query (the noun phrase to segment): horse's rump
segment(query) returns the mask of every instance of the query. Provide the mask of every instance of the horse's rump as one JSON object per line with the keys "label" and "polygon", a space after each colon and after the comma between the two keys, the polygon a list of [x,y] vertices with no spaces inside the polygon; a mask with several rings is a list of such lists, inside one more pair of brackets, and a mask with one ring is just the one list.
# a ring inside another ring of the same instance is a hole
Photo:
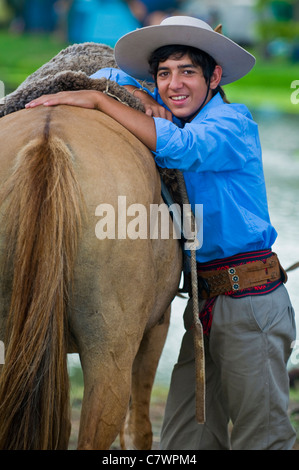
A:
{"label": "horse's rump", "polygon": [[[3,301],[0,312],[0,334],[6,329],[6,355],[0,385],[0,447],[15,449],[66,448],[69,434],[68,405],[68,380],[66,364],[66,354],[71,338],[82,357],[86,383],[100,383],[103,388],[103,398],[113,389],[109,402],[114,412],[111,436],[102,428],[108,419],[101,419],[101,407],[91,408],[85,431],[87,438],[93,435],[91,423],[97,413],[94,436],[105,436],[102,444],[91,444],[106,447],[119,430],[127,406],[130,389],[120,390],[121,410],[116,412],[119,399],[114,403],[115,389],[130,383],[127,375],[138,349],[144,330],[157,322],[175,295],[180,273],[180,255],[177,242],[166,240],[98,240],[95,234],[96,219],[95,210],[100,203],[107,203],[116,208],[118,195],[126,196],[128,205],[138,203],[146,205],[161,202],[159,176],[150,152],[123,128],[109,118],[96,111],[61,106],[54,109],[39,108],[21,111],[2,118],[0,122],[0,140],[6,144],[1,156],[0,183],[1,223],[0,229],[1,267],[5,256],[8,273],[0,273],[0,294]],[[118,374],[111,372],[113,380],[105,385],[112,347],[113,353],[111,367],[117,365]],[[115,337],[118,327],[123,334],[128,329],[128,334]],[[136,294],[132,298],[132,278]],[[102,374],[102,379],[92,374]]]}

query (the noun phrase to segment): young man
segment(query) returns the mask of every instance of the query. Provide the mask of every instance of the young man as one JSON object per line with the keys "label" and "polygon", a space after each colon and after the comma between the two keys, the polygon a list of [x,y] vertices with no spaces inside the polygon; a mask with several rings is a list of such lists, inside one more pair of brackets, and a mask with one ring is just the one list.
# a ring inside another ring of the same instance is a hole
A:
{"label": "young man", "polygon": [[[192,332],[192,300],[188,304],[184,316],[186,332],[183,339],[178,361],[174,368],[161,437],[161,449],[291,449],[296,436],[288,417],[288,378],[286,365],[295,335],[294,313],[285,287],[277,257],[270,251],[277,235],[269,218],[258,129],[245,105],[227,104],[223,99],[221,86],[239,79],[251,70],[256,60],[249,53],[227,38],[215,32],[202,20],[186,17],[173,17],[165,20],[160,25],[140,29],[121,38],[115,48],[116,59],[121,70],[103,70],[94,76],[106,76],[126,87],[144,102],[146,115],[131,109],[101,93],[92,91],[68,92],[42,97],[26,106],[66,104],[99,109],[108,114],[127,128],[154,152],[157,164],[162,167],[179,169],[183,172],[189,199],[192,207],[196,204],[203,204],[203,244],[196,252],[201,297],[200,316],[205,333],[206,373],[206,423],[200,426],[195,420],[195,374]],[[157,88],[153,95],[146,93],[132,77],[149,79],[153,73]],[[228,420],[233,422],[233,430],[230,437],[228,433]]]}

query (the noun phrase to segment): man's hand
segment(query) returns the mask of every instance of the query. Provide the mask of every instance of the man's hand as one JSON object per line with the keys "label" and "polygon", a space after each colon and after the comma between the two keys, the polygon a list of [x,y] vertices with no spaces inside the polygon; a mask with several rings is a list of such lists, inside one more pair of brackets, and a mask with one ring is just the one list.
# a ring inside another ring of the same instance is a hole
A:
{"label": "man's hand", "polygon": [[142,101],[145,109],[145,113],[149,116],[154,117],[159,117],[172,121],[172,113],[156,102],[151,96],[147,95],[148,97],[148,102],[143,102],[143,99]]}
{"label": "man's hand", "polygon": [[53,106],[62,104],[81,107],[92,109],[98,109],[98,105],[99,93],[102,92],[91,90],[80,90],[78,91],[67,91],[61,92],[54,94],[44,95],[26,104],[24,108],[31,108],[42,105],[47,106]]}
{"label": "man's hand", "polygon": [[99,91],[91,90],[82,90],[78,91],[66,91],[48,95],[44,95],[28,103],[25,107],[28,109],[42,105],[47,106],[66,105],[99,110],[108,115],[127,129],[133,134],[151,150],[155,152],[156,144],[156,133],[154,121],[151,116],[129,107],[105,94]]}
{"label": "man's hand", "polygon": [[145,110],[145,114],[151,117],[160,117],[172,121],[172,113],[159,104],[152,96],[142,90],[142,88],[138,88],[131,86],[123,86],[141,101],[143,105]]}

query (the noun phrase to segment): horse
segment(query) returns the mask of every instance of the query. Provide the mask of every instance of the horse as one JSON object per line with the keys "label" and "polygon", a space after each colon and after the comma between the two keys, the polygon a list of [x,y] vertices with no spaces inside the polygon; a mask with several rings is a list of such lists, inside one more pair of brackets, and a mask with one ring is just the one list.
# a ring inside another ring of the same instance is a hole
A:
{"label": "horse", "polygon": [[[1,159],[0,174],[0,338],[5,344],[5,359],[0,378],[0,449],[67,449],[70,433],[69,380],[67,366],[67,353],[78,353],[83,371],[84,389],[77,449],[109,449],[120,432],[122,449],[151,449],[152,433],[149,415],[150,396],[158,363],[168,330],[171,303],[178,291],[182,267],[182,253],[169,215],[169,237],[150,237],[150,216],[147,221],[145,237],[117,233],[113,236],[97,236],[96,227],[98,222],[104,223],[104,217],[99,220],[99,210],[113,207],[116,226],[124,217],[128,228],[128,214],[121,212],[118,202],[120,196],[125,198],[127,207],[145,207],[148,216],[152,205],[162,205],[160,176],[151,153],[141,142],[119,124],[99,111],[68,106],[20,110],[0,118]],[[111,218],[106,210],[107,227]]]}

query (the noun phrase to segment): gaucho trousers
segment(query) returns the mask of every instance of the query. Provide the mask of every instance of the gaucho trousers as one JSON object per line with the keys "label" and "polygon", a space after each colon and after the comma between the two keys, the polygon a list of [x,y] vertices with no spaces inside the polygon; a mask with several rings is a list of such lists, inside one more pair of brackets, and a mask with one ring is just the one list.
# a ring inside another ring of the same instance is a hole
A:
{"label": "gaucho trousers", "polygon": [[206,381],[206,423],[198,424],[195,418],[195,375],[193,337],[191,326],[193,322],[192,300],[189,301],[184,314],[185,333],[183,338],[178,361],[174,367],[162,430],[160,446],[162,450],[290,450],[297,437],[288,417],[289,383],[286,365],[291,352],[291,345],[295,338],[295,325],[294,312],[285,286],[282,285],[273,292],[265,295],[243,297],[238,299],[222,295],[218,297],[214,306],[212,327],[209,338],[205,341]]}

